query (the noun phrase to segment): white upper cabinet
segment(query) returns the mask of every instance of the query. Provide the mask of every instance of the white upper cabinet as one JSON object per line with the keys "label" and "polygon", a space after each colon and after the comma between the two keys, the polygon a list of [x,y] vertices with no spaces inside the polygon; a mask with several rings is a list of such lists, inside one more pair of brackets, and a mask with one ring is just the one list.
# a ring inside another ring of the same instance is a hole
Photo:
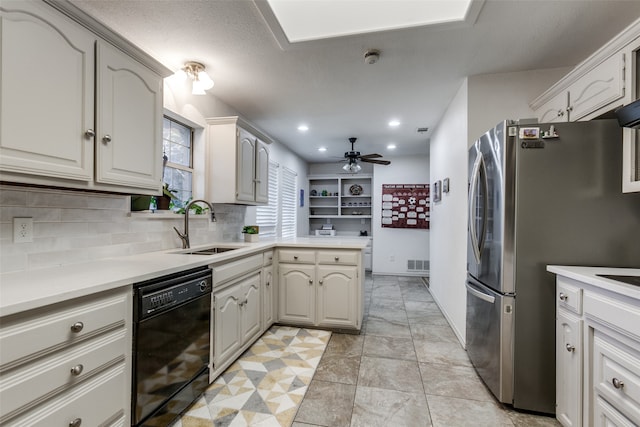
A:
{"label": "white upper cabinet", "polygon": [[53,11],[43,3],[38,4],[7,2],[0,4],[1,57],[0,98],[0,167],[3,171],[89,182],[93,175],[93,139],[84,133],[94,129],[94,50],[95,38],[88,32]]}
{"label": "white upper cabinet", "polygon": [[97,46],[97,107],[96,154],[97,162],[96,181],[102,183],[156,189],[162,178],[162,81],[155,73],[106,43],[100,41]]}
{"label": "white upper cabinet", "polygon": [[[640,18],[581,63],[545,92],[529,104],[541,123],[593,120],[602,116],[609,117],[613,111],[640,98],[638,63],[638,53],[640,49]],[[622,192],[640,192],[640,155],[638,155],[640,145],[636,130],[624,129],[622,134],[623,142],[623,163]]]}
{"label": "white upper cabinet", "polygon": [[[2,71],[0,80],[0,179],[12,182],[117,192],[156,194],[161,190],[162,158],[162,74],[167,74],[168,70],[85,15],[74,15],[74,6],[69,3],[54,3],[55,7],[64,9],[65,15],[44,2],[3,0],[0,6],[0,66]],[[123,49],[116,48],[106,41],[121,42]],[[99,29],[99,35],[87,30],[93,26]]]}
{"label": "white upper cabinet", "polygon": [[205,187],[206,199],[215,203],[228,203],[254,205],[264,204],[268,203],[269,151],[265,136],[257,137],[258,132],[237,116],[207,119],[208,129],[206,152],[206,183]]}

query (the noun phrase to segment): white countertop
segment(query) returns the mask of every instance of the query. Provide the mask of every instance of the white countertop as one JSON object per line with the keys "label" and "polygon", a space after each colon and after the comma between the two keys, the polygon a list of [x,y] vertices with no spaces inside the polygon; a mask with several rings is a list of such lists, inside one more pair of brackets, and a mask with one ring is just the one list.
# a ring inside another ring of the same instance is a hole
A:
{"label": "white countertop", "polygon": [[547,265],[547,271],[585,283],[640,300],[640,287],[613,280],[598,276],[599,274],[612,275],[635,276],[640,276],[640,269],[634,268],[591,267],[577,266]]}
{"label": "white countertop", "polygon": [[[232,242],[213,242],[186,250],[178,249],[112,258],[102,260],[31,271],[0,274],[0,317],[87,295],[120,287],[193,268],[229,260],[276,247],[351,249],[363,250],[367,244],[366,239],[350,238],[317,238],[272,239],[256,243]],[[240,246],[235,250],[213,255],[186,255],[179,252],[191,251],[212,246]]]}

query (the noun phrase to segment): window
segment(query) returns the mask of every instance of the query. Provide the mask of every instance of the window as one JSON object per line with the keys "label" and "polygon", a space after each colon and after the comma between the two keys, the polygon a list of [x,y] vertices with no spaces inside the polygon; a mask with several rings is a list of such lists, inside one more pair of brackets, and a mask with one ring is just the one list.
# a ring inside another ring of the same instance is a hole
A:
{"label": "window", "polygon": [[167,159],[163,172],[163,182],[168,184],[168,188],[176,197],[173,201],[173,205],[178,208],[183,206],[185,202],[192,198],[193,156],[193,129],[171,118],[165,116],[163,120],[163,152]]}
{"label": "window", "polygon": [[284,238],[291,238],[296,237],[297,232],[296,227],[296,222],[297,216],[296,211],[297,189],[296,182],[297,174],[293,171],[287,168],[283,167],[281,176],[282,178],[282,183],[280,187],[280,236]]}
{"label": "window", "polygon": [[269,205],[258,206],[256,210],[256,221],[260,228],[260,234],[266,237],[278,237],[291,238],[296,236],[297,232],[297,212],[296,214],[297,187],[296,182],[297,174],[293,171],[285,167],[280,167],[278,163],[269,161]]}
{"label": "window", "polygon": [[256,221],[260,228],[260,234],[266,237],[274,237],[278,236],[278,231],[277,227],[278,219],[278,192],[279,184],[278,180],[279,164],[275,162],[269,161],[269,187],[268,189],[269,201],[268,205],[258,206],[256,210]]}

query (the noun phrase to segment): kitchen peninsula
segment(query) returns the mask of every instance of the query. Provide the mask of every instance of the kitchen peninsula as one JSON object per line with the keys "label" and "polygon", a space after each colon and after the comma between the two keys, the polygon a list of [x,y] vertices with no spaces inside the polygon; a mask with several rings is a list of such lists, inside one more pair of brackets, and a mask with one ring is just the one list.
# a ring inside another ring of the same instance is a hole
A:
{"label": "kitchen peninsula", "polygon": [[[0,301],[0,376],[5,387],[0,390],[0,423],[38,425],[43,422],[78,420],[87,425],[129,424],[132,414],[132,347],[135,304],[133,300],[133,284],[200,268],[212,271],[210,383],[274,323],[358,331],[362,325],[364,268],[363,251],[367,242],[361,239],[322,238],[297,238],[256,243],[220,242],[184,250],[175,249],[52,268],[0,275],[2,294]],[[196,252],[209,247],[225,248],[224,252],[206,256]],[[104,402],[100,410],[94,410],[88,402]]]}

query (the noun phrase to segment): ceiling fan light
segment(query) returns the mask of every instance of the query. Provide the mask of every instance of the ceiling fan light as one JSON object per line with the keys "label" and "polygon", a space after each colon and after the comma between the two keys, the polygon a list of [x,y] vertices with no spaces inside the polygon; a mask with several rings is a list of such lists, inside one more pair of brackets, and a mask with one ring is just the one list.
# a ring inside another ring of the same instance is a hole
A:
{"label": "ceiling fan light", "polygon": [[344,171],[352,173],[356,173],[360,171],[362,168],[361,166],[354,161],[350,161],[350,162],[344,165],[343,168]]}

